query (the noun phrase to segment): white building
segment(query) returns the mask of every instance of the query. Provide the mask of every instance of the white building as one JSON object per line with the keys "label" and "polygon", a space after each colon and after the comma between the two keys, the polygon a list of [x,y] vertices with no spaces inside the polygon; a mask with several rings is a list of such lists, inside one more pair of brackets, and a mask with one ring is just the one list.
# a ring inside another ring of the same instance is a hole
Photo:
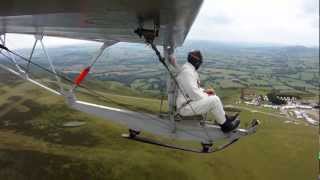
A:
{"label": "white building", "polygon": [[303,118],[302,113],[302,112],[295,110],[293,111],[297,119],[302,119]]}

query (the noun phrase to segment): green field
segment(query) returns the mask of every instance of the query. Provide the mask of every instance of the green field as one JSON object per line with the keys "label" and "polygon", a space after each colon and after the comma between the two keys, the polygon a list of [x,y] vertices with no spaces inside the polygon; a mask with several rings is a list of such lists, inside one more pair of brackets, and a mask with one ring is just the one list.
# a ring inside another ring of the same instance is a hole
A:
{"label": "green field", "polygon": [[[43,179],[71,179],[80,180],[99,179],[118,180],[135,179],[184,179],[246,180],[252,179],[267,180],[273,179],[292,180],[316,179],[319,170],[317,158],[318,146],[318,129],[310,126],[289,124],[283,123],[284,119],[257,112],[243,110],[240,118],[244,121],[254,118],[258,119],[263,123],[255,135],[242,139],[224,151],[211,154],[198,154],[183,152],[135,142],[121,138],[121,133],[126,132],[126,128],[86,114],[69,109],[64,103],[63,99],[50,94],[30,84],[24,83],[8,85],[4,82],[0,87],[0,180]],[[148,98],[129,97],[125,95],[106,94],[104,95],[121,105],[126,104],[129,108],[157,113],[159,108],[159,100]],[[236,93],[230,89],[224,91],[222,95],[225,103],[231,102]],[[77,121],[86,122],[86,125],[80,127],[68,128],[62,126],[64,122]]]}
{"label": "green field", "polygon": [[[289,46],[254,46],[227,44],[221,44],[213,42],[187,40],[182,47],[177,48],[176,53],[178,63],[182,65],[186,62],[187,54],[191,49],[199,49],[203,54],[204,62],[199,70],[202,87],[211,86],[217,89],[222,89],[231,88],[236,89],[249,87],[250,88],[263,88],[269,91],[273,89],[286,93],[308,94],[315,97],[319,96],[319,47]],[[132,95],[132,89],[144,93],[144,96],[159,96],[161,89],[165,89],[166,79],[167,76],[163,67],[154,56],[154,52],[149,48],[141,44],[120,43],[108,48],[107,52],[101,58],[94,66],[87,80],[97,79],[100,80],[108,86],[110,91],[123,94],[129,91],[126,95]],[[57,69],[70,77],[76,76],[82,69],[88,65],[88,60],[99,47],[93,45],[84,44],[80,45],[57,47],[49,48],[49,54],[54,55],[53,60]],[[48,62],[46,65],[45,57],[37,49],[34,58],[34,62],[49,68]],[[37,67],[31,65],[31,72],[34,77],[48,78],[52,76],[40,71]],[[22,54],[29,55],[30,48],[18,50]],[[128,88],[123,92],[117,92],[118,86],[124,86]],[[0,58],[1,62],[10,62],[4,58]]]}

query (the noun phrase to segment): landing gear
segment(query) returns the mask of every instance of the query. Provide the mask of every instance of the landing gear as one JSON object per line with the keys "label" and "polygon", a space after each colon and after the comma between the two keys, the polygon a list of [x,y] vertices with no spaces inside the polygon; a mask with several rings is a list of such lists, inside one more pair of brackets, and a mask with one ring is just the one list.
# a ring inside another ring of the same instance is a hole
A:
{"label": "landing gear", "polygon": [[213,144],[211,143],[201,143],[202,147],[202,151],[203,153],[207,153],[211,152],[211,151]]}
{"label": "landing gear", "polygon": [[256,119],[253,119],[251,122],[251,127],[254,127],[259,125],[260,123],[260,121]]}
{"label": "landing gear", "polygon": [[134,129],[129,129],[129,136],[130,138],[134,138],[141,133],[139,132],[141,131],[132,130]]}
{"label": "landing gear", "polygon": [[[129,129],[129,133],[127,134],[122,134],[122,137],[144,143],[149,144],[155,145],[172,149],[180,150],[189,152],[200,153],[210,153],[214,152],[212,147],[213,145],[214,144],[209,142],[205,143],[201,143],[202,147],[202,149],[195,149],[183,147],[178,146],[169,144],[166,144],[162,142],[160,142],[156,140],[141,136],[137,136],[140,134],[140,131]],[[219,150],[221,149],[216,149]]]}
{"label": "landing gear", "polygon": [[[122,137],[143,143],[155,145],[172,149],[196,153],[212,153],[216,152],[221,151],[228,147],[239,140],[241,137],[253,134],[257,131],[256,130],[260,123],[258,120],[252,120],[252,122],[250,126],[246,129],[237,129],[235,132],[229,133],[229,137],[226,138],[227,142],[224,143],[218,146],[214,146],[214,140],[204,140],[201,144],[201,148],[197,149],[182,146],[174,144],[169,144],[150,138],[139,135],[140,131],[129,129],[129,133],[125,134],[122,134]],[[218,130],[220,131],[219,127]]]}

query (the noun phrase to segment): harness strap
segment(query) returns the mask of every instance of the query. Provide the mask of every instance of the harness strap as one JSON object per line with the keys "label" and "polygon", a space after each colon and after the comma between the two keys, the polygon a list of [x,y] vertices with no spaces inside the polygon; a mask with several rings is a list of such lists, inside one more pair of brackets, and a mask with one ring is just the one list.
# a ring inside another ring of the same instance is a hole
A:
{"label": "harness strap", "polygon": [[178,108],[176,112],[178,115],[180,111],[180,110],[187,106],[187,104],[188,106],[190,102],[191,104],[192,100],[190,99],[188,100],[181,105],[182,106]]}
{"label": "harness strap", "polygon": [[155,52],[160,62],[161,62],[168,72],[170,76],[176,85],[177,87],[181,92],[187,101],[191,100],[190,99],[190,97],[183,91],[178,82],[176,78],[173,74],[169,67],[168,66],[165,61],[165,58],[161,56],[161,54],[154,43],[150,43],[150,44],[152,48]]}

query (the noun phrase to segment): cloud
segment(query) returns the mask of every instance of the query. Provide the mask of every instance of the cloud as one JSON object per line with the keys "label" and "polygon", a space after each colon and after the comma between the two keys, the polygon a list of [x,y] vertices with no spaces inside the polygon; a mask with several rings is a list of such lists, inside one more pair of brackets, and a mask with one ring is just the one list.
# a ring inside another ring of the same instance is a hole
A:
{"label": "cloud", "polygon": [[[34,36],[30,35],[19,34],[15,34],[9,33],[11,34],[6,34],[6,46],[10,49],[18,49],[27,48],[31,50],[32,47],[35,40]],[[56,47],[66,45],[72,45],[84,43],[89,44],[99,44],[99,43],[92,41],[79,40],[75,39],[64,38],[50,37],[46,36],[43,40],[45,46],[48,47]],[[41,48],[39,44],[39,42],[36,48]]]}
{"label": "cloud", "polygon": [[202,8],[189,34],[188,39],[200,39],[220,41],[239,42],[268,42],[273,43],[301,45],[314,46],[318,46],[318,42],[314,40],[319,38],[318,20],[319,16],[315,9],[318,9],[316,0],[267,0],[244,0],[240,1],[230,0],[205,0]]}
{"label": "cloud", "polygon": [[[208,40],[230,42],[257,42],[276,43],[294,45],[319,46],[319,0],[233,0],[204,0],[204,3],[196,20],[187,38],[192,39]],[[9,44],[13,47],[26,47],[31,48],[34,38],[31,36],[27,38],[22,35],[9,35]],[[45,42],[47,46],[52,46],[64,44],[73,44],[82,43],[82,41],[54,38],[47,37]],[[24,43],[18,43],[22,38]]]}
{"label": "cloud", "polygon": [[314,26],[314,28],[319,30],[319,18],[314,18],[316,19],[312,19],[310,23],[313,28]]}
{"label": "cloud", "polygon": [[216,15],[210,16],[207,18],[207,22],[208,21],[211,23],[224,25],[229,24],[233,22],[233,19],[231,18],[227,15],[222,14],[218,14]]}
{"label": "cloud", "polygon": [[318,16],[319,16],[319,0],[303,0],[302,3],[302,7],[303,11],[307,14]]}
{"label": "cloud", "polygon": [[304,0],[301,2],[302,12],[302,18],[308,19],[307,20],[311,26],[312,27],[319,30],[319,0]]}

